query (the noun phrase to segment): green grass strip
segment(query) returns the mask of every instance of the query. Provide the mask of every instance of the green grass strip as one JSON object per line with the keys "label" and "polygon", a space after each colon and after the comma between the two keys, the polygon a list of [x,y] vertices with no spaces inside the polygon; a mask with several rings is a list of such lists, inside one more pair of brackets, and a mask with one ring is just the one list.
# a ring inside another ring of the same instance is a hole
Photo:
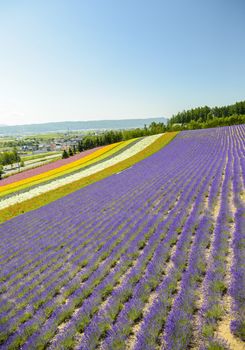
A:
{"label": "green grass strip", "polygon": [[20,158],[24,161],[27,161],[36,160],[44,158],[48,156],[55,155],[56,153],[56,155],[61,157],[62,153],[61,151],[58,152],[56,151],[52,152],[47,152],[34,155],[25,155]]}
{"label": "green grass strip", "polygon": [[170,132],[165,134],[160,137],[150,145],[135,155],[120,162],[96,173],[76,181],[70,184],[65,185],[58,188],[42,194],[37,196],[34,198],[21,202],[0,210],[0,224],[14,217],[30,211],[37,209],[54,201],[80,189],[91,184],[101,180],[109,176],[122,171],[130,167],[136,163],[150,156],[160,150],[170,142],[177,136],[178,132]]}

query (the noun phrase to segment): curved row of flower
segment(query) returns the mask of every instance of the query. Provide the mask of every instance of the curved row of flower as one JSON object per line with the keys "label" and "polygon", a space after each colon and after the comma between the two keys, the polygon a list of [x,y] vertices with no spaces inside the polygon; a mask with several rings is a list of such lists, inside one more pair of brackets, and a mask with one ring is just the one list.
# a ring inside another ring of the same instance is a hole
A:
{"label": "curved row of flower", "polygon": [[[49,172],[40,174],[35,177],[23,180],[6,186],[1,188],[2,192],[4,195],[12,193],[12,197],[4,198],[0,201],[0,208],[2,209],[14,204],[36,197],[36,196],[58,188],[62,186],[89,176],[133,156],[151,144],[162,135],[160,134],[146,137],[141,139],[130,147],[125,149],[123,149],[133,141],[131,140],[122,142],[107,146],[82,159],[57,169],[52,170]],[[38,184],[38,186],[20,194],[16,194],[15,191],[29,187],[29,185]],[[105,160],[95,164],[90,167],[83,169],[82,166],[92,165],[91,160]],[[46,181],[49,180],[53,180],[48,183],[42,184],[42,180]],[[68,175],[64,177],[57,178],[58,175]],[[113,155],[114,152],[116,154],[109,159],[108,158],[109,155]],[[124,150],[123,151],[118,154],[116,153],[120,150]],[[70,172],[75,172],[73,173],[69,175]],[[78,172],[74,171],[79,170]]]}

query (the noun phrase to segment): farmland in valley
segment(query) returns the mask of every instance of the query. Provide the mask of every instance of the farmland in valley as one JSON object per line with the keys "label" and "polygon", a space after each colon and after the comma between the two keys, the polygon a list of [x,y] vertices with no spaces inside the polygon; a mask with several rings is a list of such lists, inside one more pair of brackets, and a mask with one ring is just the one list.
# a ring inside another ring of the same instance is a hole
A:
{"label": "farmland in valley", "polygon": [[[90,153],[72,164],[67,161],[58,168],[46,168],[44,172],[34,172],[29,176],[21,175],[13,181],[5,179],[0,188],[0,307],[0,349],[161,349],[172,350],[193,349],[244,349],[245,333],[245,191],[245,125],[228,127],[172,133],[110,145]],[[27,213],[18,216],[22,211]]]}

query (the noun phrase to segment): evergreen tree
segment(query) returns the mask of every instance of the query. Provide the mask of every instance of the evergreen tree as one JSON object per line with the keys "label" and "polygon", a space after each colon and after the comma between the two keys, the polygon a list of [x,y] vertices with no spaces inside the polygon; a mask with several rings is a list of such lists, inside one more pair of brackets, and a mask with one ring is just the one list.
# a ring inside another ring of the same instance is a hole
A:
{"label": "evergreen tree", "polygon": [[67,152],[69,152],[69,156],[73,156],[73,151],[71,147],[69,147],[69,151]]}
{"label": "evergreen tree", "polygon": [[2,178],[2,176],[4,172],[3,170],[3,166],[1,164],[0,166],[0,181]]}
{"label": "evergreen tree", "polygon": [[66,159],[70,157],[69,156],[68,152],[64,149],[62,155],[62,159]]}
{"label": "evergreen tree", "polygon": [[81,152],[84,150],[83,146],[83,142],[81,139],[78,144],[78,151]]}

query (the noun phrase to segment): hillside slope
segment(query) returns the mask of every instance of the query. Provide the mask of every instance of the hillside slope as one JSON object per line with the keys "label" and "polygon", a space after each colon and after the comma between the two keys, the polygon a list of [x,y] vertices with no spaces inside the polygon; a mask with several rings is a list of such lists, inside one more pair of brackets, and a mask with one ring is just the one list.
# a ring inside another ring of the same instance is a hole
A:
{"label": "hillside slope", "polygon": [[182,350],[202,348],[209,349],[244,349],[245,280],[244,261],[244,228],[245,126],[238,126],[204,130],[180,132],[167,146],[122,172],[116,173],[49,204],[8,221],[0,225],[0,288],[1,296],[0,305],[1,325],[0,349],[76,349],[91,350],[96,348],[109,349],[151,349]]}

